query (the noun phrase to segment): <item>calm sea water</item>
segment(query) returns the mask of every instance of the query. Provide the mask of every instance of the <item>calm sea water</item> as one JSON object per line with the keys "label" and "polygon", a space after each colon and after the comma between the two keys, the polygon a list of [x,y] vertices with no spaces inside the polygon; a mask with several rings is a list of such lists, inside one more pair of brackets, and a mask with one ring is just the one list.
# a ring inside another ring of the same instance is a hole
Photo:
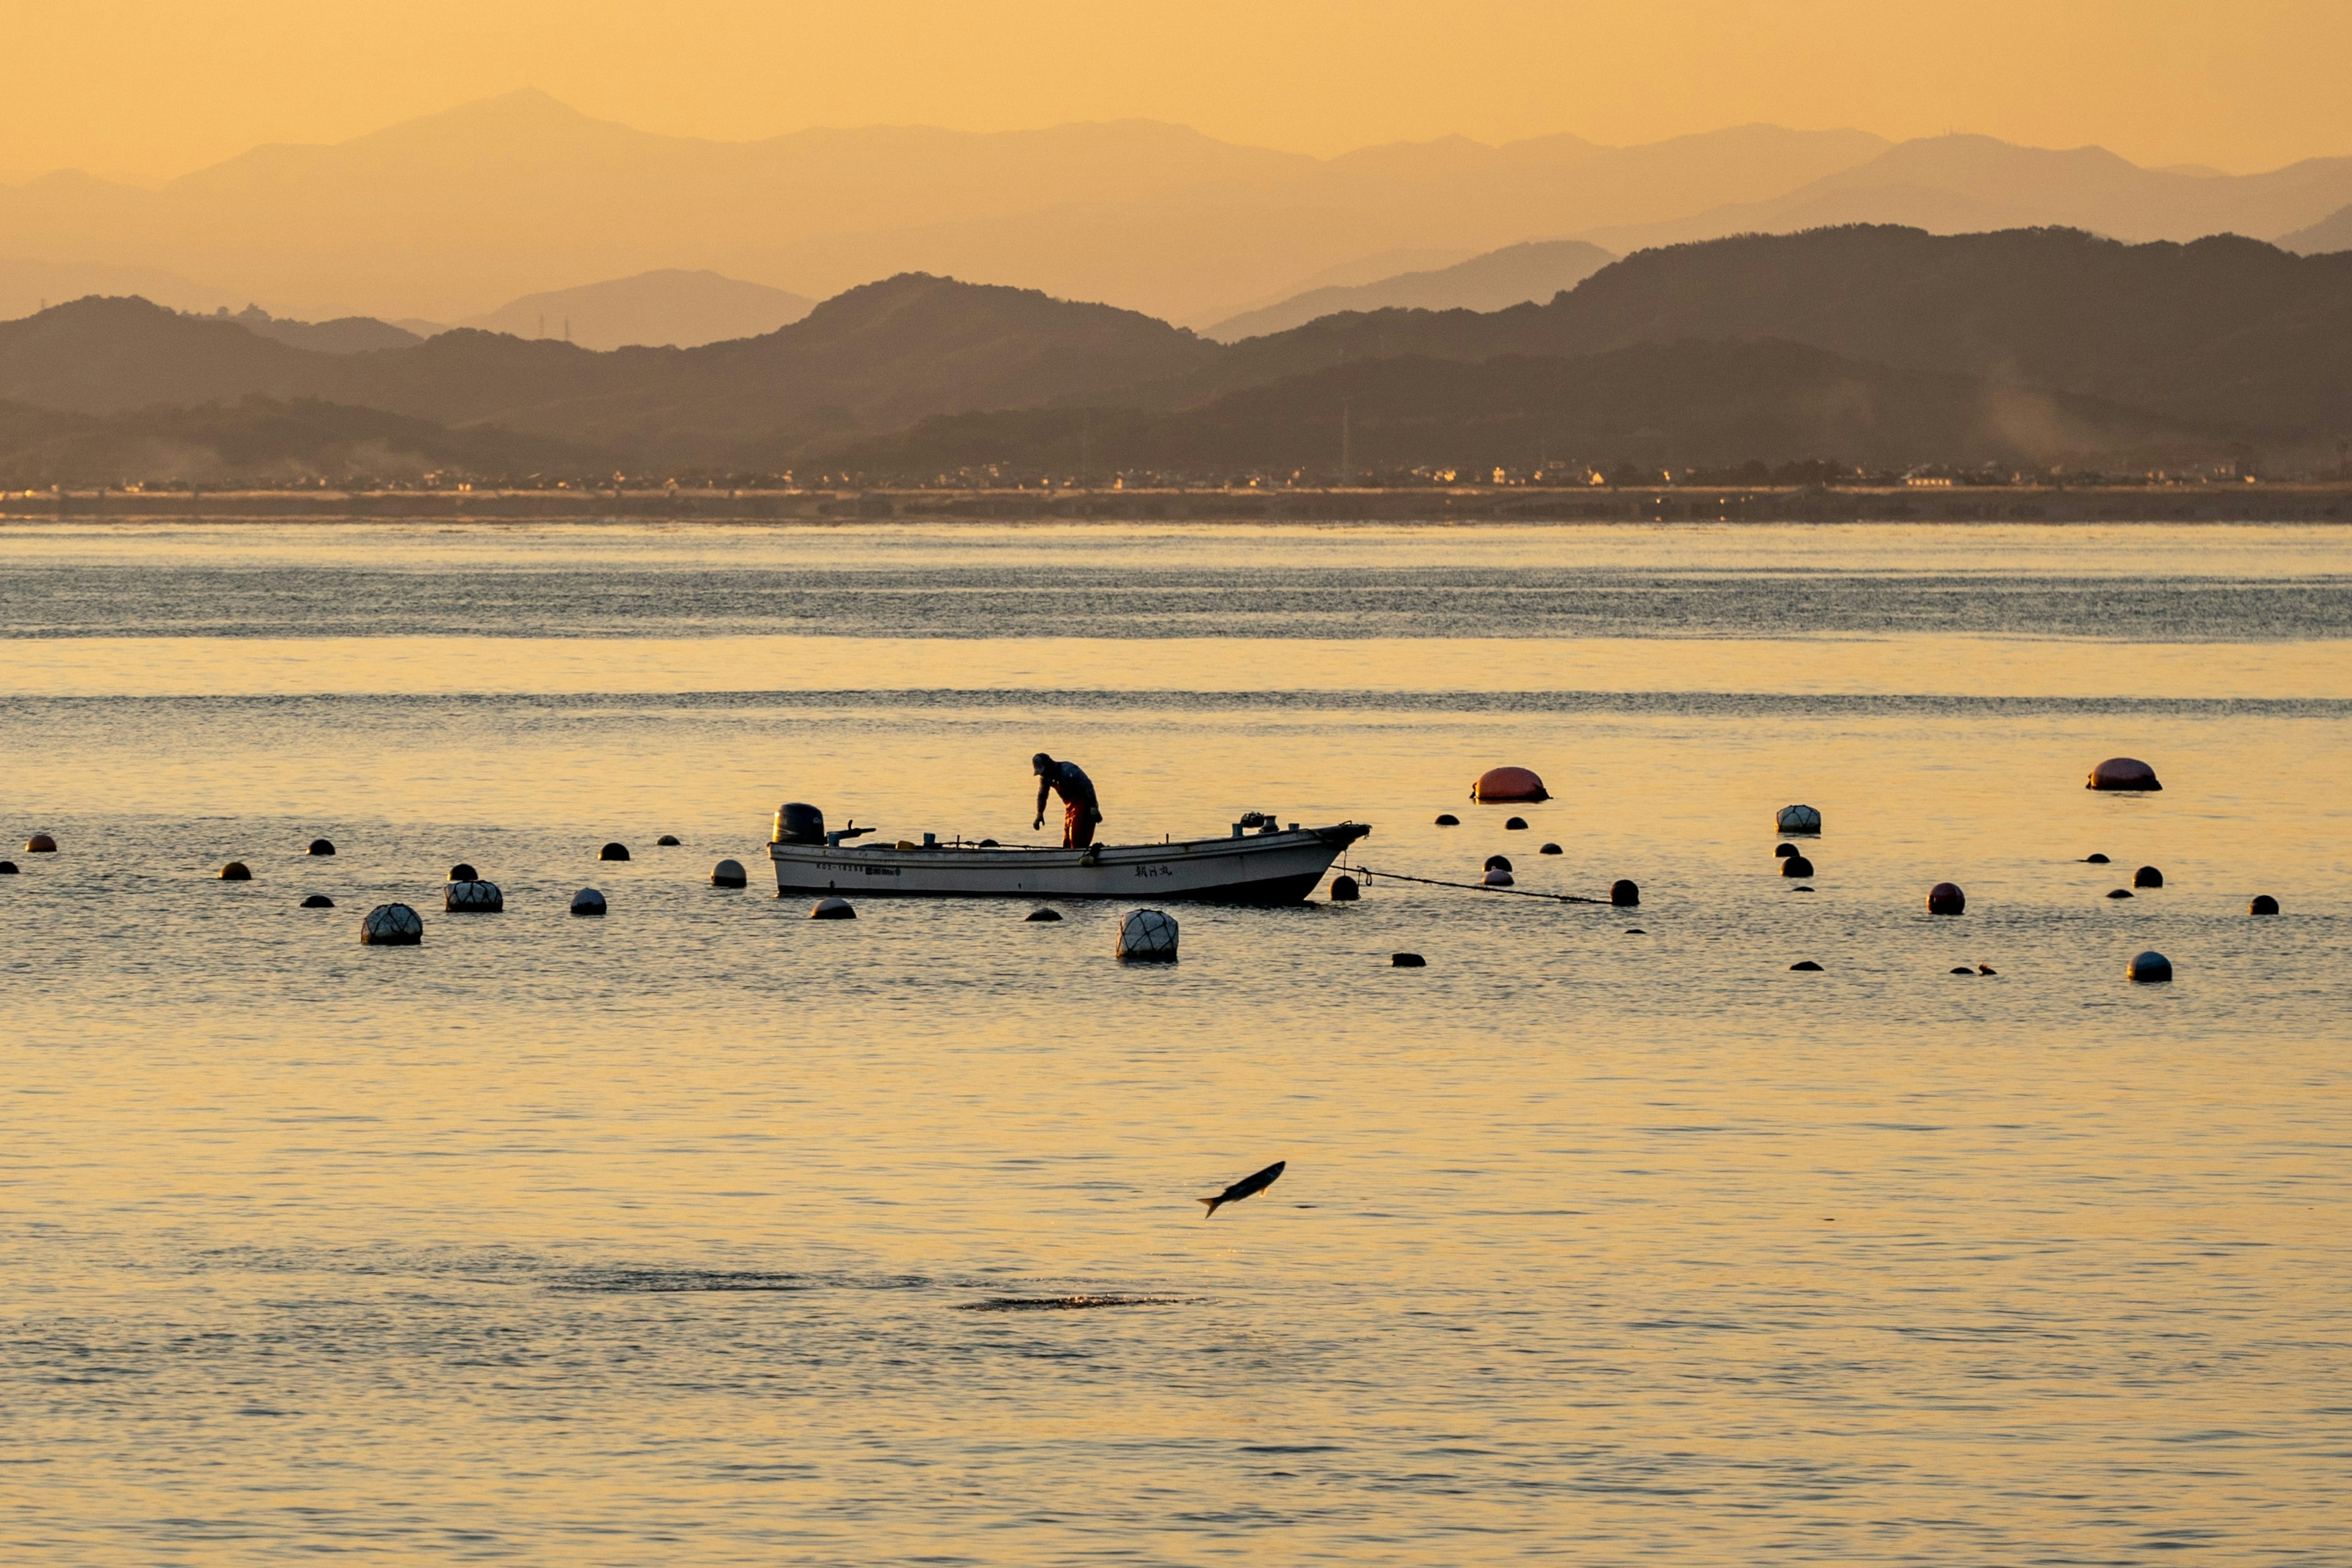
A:
{"label": "calm sea water", "polygon": [[[332,526],[0,531],[0,838],[56,834],[0,895],[0,1561],[103,1564],[436,1561],[639,1564],[821,1563],[2337,1563],[2352,1516],[2352,531],[2307,528],[538,530]],[[1217,833],[1241,810],[1374,824],[1361,865],[1464,880],[1502,851],[1526,888],[1591,895],[1636,879],[1638,911],[1375,881],[1360,905],[1181,909],[1182,963],[1143,973],[1111,959],[1118,909],[866,902],[854,923],[814,922],[758,885],[768,816],[787,797],[901,835],[1030,837],[1027,755],[1042,746],[1089,767],[1116,838]],[[1495,763],[1536,767],[1556,793],[1517,833],[1465,793]],[[1776,874],[1772,811],[1798,800],[1824,811],[1810,894]],[[461,858],[505,888],[504,915],[444,917],[438,884]],[[425,911],[420,949],[362,949],[360,913],[395,898]],[[2093,795],[2083,774],[2115,753],[2153,762],[2162,795]],[[1208,1221],[1193,1199],[1281,1157],[1280,1183]],[[2178,966],[2170,986],[2131,986],[2126,960],[2154,946]],[[1966,916],[1931,920],[1923,895],[1943,879],[1967,888]],[[754,867],[748,892],[708,886],[721,855]],[[582,885],[611,899],[602,922],[565,914]],[[2109,900],[2147,863],[2167,885]]]}

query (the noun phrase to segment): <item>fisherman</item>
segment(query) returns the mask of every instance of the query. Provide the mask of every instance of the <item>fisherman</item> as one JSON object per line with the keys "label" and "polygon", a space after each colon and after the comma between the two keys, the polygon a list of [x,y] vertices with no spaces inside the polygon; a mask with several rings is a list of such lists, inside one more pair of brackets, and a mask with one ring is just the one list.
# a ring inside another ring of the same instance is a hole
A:
{"label": "fisherman", "polygon": [[1058,792],[1066,805],[1064,848],[1083,848],[1093,845],[1096,826],[1103,821],[1095,787],[1085,772],[1072,762],[1058,762],[1042,751],[1033,756],[1033,769],[1039,781],[1034,829],[1042,829],[1049,792]]}

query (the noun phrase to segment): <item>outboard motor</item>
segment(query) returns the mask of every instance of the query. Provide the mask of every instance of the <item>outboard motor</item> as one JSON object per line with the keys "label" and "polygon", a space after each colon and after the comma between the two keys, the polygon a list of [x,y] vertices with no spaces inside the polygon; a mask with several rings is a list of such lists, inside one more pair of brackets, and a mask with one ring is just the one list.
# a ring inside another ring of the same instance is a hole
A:
{"label": "outboard motor", "polygon": [[776,812],[772,843],[822,846],[827,843],[824,815],[818,807],[803,803],[785,803]]}

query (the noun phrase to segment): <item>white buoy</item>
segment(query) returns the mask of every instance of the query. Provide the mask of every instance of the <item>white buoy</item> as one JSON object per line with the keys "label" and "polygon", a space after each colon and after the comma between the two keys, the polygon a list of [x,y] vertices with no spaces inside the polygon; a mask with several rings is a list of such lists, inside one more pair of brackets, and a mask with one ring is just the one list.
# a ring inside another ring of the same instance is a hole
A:
{"label": "white buoy", "polygon": [[1483,885],[1491,888],[1508,888],[1514,886],[1514,878],[1510,871],[1498,868],[1486,870],[1483,876]]}
{"label": "white buoy", "polygon": [[1175,962],[1178,957],[1178,921],[1161,911],[1149,909],[1130,911],[1122,921],[1116,954],[1121,961]]}
{"label": "white buoy", "polygon": [[728,889],[742,889],[748,885],[748,876],[744,866],[735,858],[724,858],[717,863],[711,875],[712,886]]}
{"label": "white buoy", "polygon": [[445,888],[445,912],[498,912],[503,910],[502,890],[495,884],[485,880],[465,880],[447,883]]}
{"label": "white buoy", "polygon": [[424,929],[421,918],[414,909],[401,902],[375,906],[362,920],[361,939],[363,945],[415,945],[420,944]]}
{"label": "white buoy", "polygon": [[605,898],[599,889],[591,887],[579,889],[573,896],[570,905],[570,912],[576,916],[601,916],[606,913],[607,908]]}
{"label": "white buoy", "polygon": [[1822,815],[1818,809],[1807,805],[1784,805],[1776,815],[1776,826],[1779,831],[1789,834],[1818,834],[1822,829]]}

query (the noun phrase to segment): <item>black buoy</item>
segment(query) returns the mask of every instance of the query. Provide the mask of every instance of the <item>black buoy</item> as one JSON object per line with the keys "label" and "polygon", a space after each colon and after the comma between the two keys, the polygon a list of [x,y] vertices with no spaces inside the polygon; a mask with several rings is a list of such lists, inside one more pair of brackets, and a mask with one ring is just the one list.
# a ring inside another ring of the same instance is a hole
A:
{"label": "black buoy", "polygon": [[1790,965],[1790,972],[1822,972],[1822,966],[1815,961],[1806,960]]}
{"label": "black buoy", "polygon": [[0,875],[15,875],[19,874],[19,868],[13,860],[0,860]]}
{"label": "black buoy", "polygon": [[2160,889],[2165,885],[2164,877],[2160,869],[2153,866],[2141,866],[2134,874],[2134,887],[2141,889]]}
{"label": "black buoy", "polygon": [[1612,906],[1622,908],[1638,907],[1640,902],[1640,890],[1637,884],[1630,879],[1619,879],[1612,884],[1610,898]]}
{"label": "black buoy", "polygon": [[25,849],[28,854],[57,853],[58,846],[54,837],[47,832],[36,832],[26,841]]}
{"label": "black buoy", "polygon": [[1954,967],[1948,972],[1952,974],[1974,977],[1977,972],[1969,967],[1965,965]]}
{"label": "black buoy", "polygon": [[470,863],[457,862],[449,868],[446,880],[450,882],[471,882],[478,879],[478,872]]}
{"label": "black buoy", "polygon": [[1397,952],[1391,953],[1391,966],[1395,968],[1426,968],[1426,962],[1423,956],[1416,952]]}
{"label": "black buoy", "polygon": [[2171,981],[2173,977],[2172,964],[2167,956],[2150,949],[2137,955],[2129,962],[2127,973],[2130,979],[2137,983],[2159,983]]}
{"label": "black buoy", "polygon": [[1497,854],[1489,856],[1486,860],[1483,868],[1487,871],[1499,870],[1509,872],[1515,868],[1507,857]]}
{"label": "black buoy", "polygon": [[1809,885],[1801,885],[1790,890],[1795,893],[1813,893],[1816,889]]}
{"label": "black buoy", "polygon": [[1646,931],[1643,928],[1626,928],[1623,934],[1647,934]]}
{"label": "black buoy", "polygon": [[503,891],[494,883],[478,880],[448,882],[445,888],[445,912],[503,912]]}
{"label": "black buoy", "polygon": [[1335,902],[1359,900],[1360,894],[1360,885],[1352,877],[1342,875],[1334,878],[1329,889],[1329,899]]}
{"label": "black buoy", "polygon": [[678,837],[673,835],[665,834],[657,837],[656,843],[657,847],[680,847],[680,841]]}
{"label": "black buoy", "polygon": [[1460,825],[1458,817],[1452,814],[1448,813],[1439,815],[1434,820],[1434,825],[1441,826],[1453,826]]}
{"label": "black buoy", "polygon": [[2091,771],[2086,784],[2088,789],[2157,792],[2163,788],[2150,764],[2136,759],[2118,757],[2102,762]]}
{"label": "black buoy", "polygon": [[1957,916],[1965,912],[1966,901],[1964,891],[1958,885],[1948,882],[1939,882],[1928,891],[1927,902],[1929,912],[1935,915]]}
{"label": "black buoy", "polygon": [[630,854],[625,846],[616,842],[607,842],[600,850],[598,858],[600,861],[617,862],[626,862],[631,858]]}
{"label": "black buoy", "polygon": [[814,905],[808,918],[821,921],[851,920],[856,919],[856,911],[848,900],[836,897],[829,897],[819,900]]}
{"label": "black buoy", "polygon": [[222,866],[218,873],[218,879],[225,881],[249,881],[253,876],[245,862],[233,860]]}
{"label": "black buoy", "polygon": [[1785,841],[1777,845],[1774,851],[1776,858],[1784,858],[1798,857],[1801,852],[1795,845]]}
{"label": "black buoy", "polygon": [[1031,911],[1024,919],[1029,922],[1056,922],[1062,921],[1064,917],[1056,910],[1047,908],[1040,908]]}
{"label": "black buoy", "polygon": [[2280,914],[2280,905],[2275,898],[2267,894],[2255,896],[2249,907],[2249,914],[2257,916]]}
{"label": "black buoy", "polygon": [[2105,895],[2108,900],[2122,900],[2130,899],[2135,896],[2131,890],[2118,888],[2111,890]]}
{"label": "black buoy", "polygon": [[424,928],[421,919],[413,908],[400,903],[375,906],[363,919],[360,939],[364,945],[420,945]]}
{"label": "black buoy", "polygon": [[607,913],[607,900],[599,889],[590,887],[578,889],[573,896],[569,906],[571,914],[583,917],[601,917]]}
{"label": "black buoy", "polygon": [[337,848],[331,840],[324,837],[318,837],[310,842],[307,851],[308,855],[315,857],[331,857],[337,854]]}
{"label": "black buoy", "polygon": [[1548,856],[1558,856],[1563,853],[1561,846],[1556,843],[1548,843],[1540,847],[1538,854]]}
{"label": "black buoy", "polygon": [[1780,874],[1783,878],[1795,879],[1806,878],[1814,874],[1814,868],[1811,861],[1801,855],[1793,855],[1780,860]]}
{"label": "black buoy", "polygon": [[1529,827],[1527,820],[1522,817],[1513,816],[1507,820],[1504,826],[1506,830],[1526,830]]}
{"label": "black buoy", "polygon": [[2095,852],[2085,858],[2084,863],[2102,865],[2111,863],[2109,857],[2102,853]]}
{"label": "black buoy", "polygon": [[331,909],[335,907],[333,900],[322,894],[314,894],[303,899],[300,907],[304,909]]}
{"label": "black buoy", "polygon": [[730,858],[719,860],[713,868],[711,881],[713,886],[725,889],[742,889],[748,887],[748,873],[741,863]]}
{"label": "black buoy", "polygon": [[978,847],[992,848],[1000,847],[998,841],[992,838],[984,838],[979,842]]}

